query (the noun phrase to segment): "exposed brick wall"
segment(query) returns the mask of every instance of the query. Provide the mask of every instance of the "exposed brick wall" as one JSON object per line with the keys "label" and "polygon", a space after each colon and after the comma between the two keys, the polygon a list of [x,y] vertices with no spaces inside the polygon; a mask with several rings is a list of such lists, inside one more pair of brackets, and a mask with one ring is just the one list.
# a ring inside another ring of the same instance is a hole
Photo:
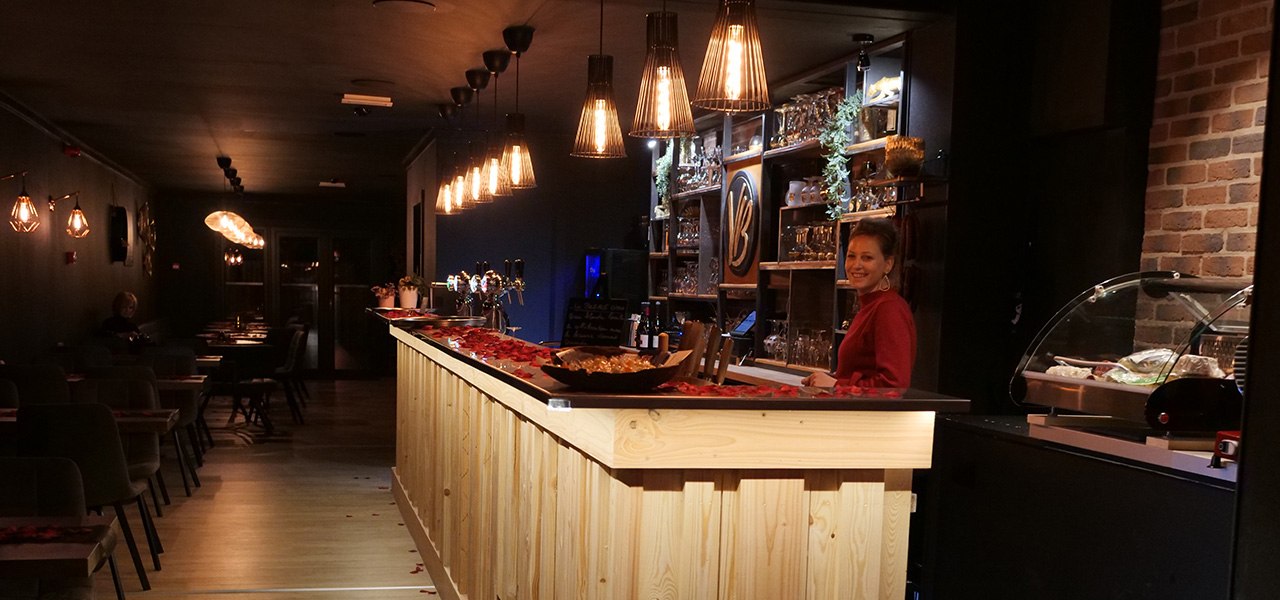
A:
{"label": "exposed brick wall", "polygon": [[1148,186],[1145,200],[1146,222],[1141,263],[1142,270],[1165,269],[1212,276],[1243,277],[1252,275],[1270,47],[1273,0],[1164,0],[1154,118],[1151,132]]}

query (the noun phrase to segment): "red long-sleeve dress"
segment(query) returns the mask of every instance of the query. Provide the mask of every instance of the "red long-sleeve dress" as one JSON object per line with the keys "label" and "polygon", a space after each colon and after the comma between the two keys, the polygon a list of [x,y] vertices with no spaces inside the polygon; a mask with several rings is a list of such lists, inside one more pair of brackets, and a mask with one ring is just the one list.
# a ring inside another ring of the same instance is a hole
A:
{"label": "red long-sleeve dress", "polygon": [[902,388],[909,387],[916,350],[916,330],[910,307],[894,289],[869,293],[859,297],[861,306],[838,349],[836,377],[839,385],[854,385],[864,387],[887,387]]}

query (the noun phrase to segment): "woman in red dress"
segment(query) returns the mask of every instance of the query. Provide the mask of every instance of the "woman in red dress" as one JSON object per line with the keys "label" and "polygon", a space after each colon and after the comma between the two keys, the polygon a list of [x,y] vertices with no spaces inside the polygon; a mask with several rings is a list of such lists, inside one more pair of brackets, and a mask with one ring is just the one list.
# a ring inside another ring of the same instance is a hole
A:
{"label": "woman in red dress", "polygon": [[916,330],[910,307],[891,285],[889,276],[894,267],[898,240],[897,229],[889,219],[869,218],[858,221],[851,233],[845,259],[845,276],[858,295],[859,309],[838,349],[836,370],[835,374],[817,373],[804,379],[804,385],[827,387],[838,384],[865,387],[909,388],[916,349]]}

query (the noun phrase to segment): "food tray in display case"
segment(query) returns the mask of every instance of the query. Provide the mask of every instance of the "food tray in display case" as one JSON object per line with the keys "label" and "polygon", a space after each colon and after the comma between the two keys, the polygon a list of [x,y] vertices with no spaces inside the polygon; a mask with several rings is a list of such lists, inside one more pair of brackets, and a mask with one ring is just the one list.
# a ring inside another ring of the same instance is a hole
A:
{"label": "food tray in display case", "polygon": [[[1168,415],[1153,414],[1148,402],[1155,391],[1179,379],[1233,379],[1238,366],[1235,357],[1236,348],[1247,338],[1252,287],[1248,281],[1196,277],[1169,271],[1132,273],[1107,280],[1076,296],[1055,315],[1034,339],[1018,365],[1010,385],[1012,399],[1028,404],[1146,423],[1154,427],[1168,426]],[[1161,391],[1190,388],[1185,382]]]}

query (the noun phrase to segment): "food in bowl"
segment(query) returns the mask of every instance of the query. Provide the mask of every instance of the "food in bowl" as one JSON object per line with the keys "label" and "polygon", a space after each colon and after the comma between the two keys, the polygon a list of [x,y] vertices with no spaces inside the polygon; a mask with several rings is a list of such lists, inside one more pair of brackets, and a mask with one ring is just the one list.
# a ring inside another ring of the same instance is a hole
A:
{"label": "food in bowl", "polygon": [[566,361],[562,366],[574,370],[598,373],[631,373],[655,368],[648,358],[633,354],[622,354],[613,356],[605,356],[601,355],[585,356],[572,361]]}

